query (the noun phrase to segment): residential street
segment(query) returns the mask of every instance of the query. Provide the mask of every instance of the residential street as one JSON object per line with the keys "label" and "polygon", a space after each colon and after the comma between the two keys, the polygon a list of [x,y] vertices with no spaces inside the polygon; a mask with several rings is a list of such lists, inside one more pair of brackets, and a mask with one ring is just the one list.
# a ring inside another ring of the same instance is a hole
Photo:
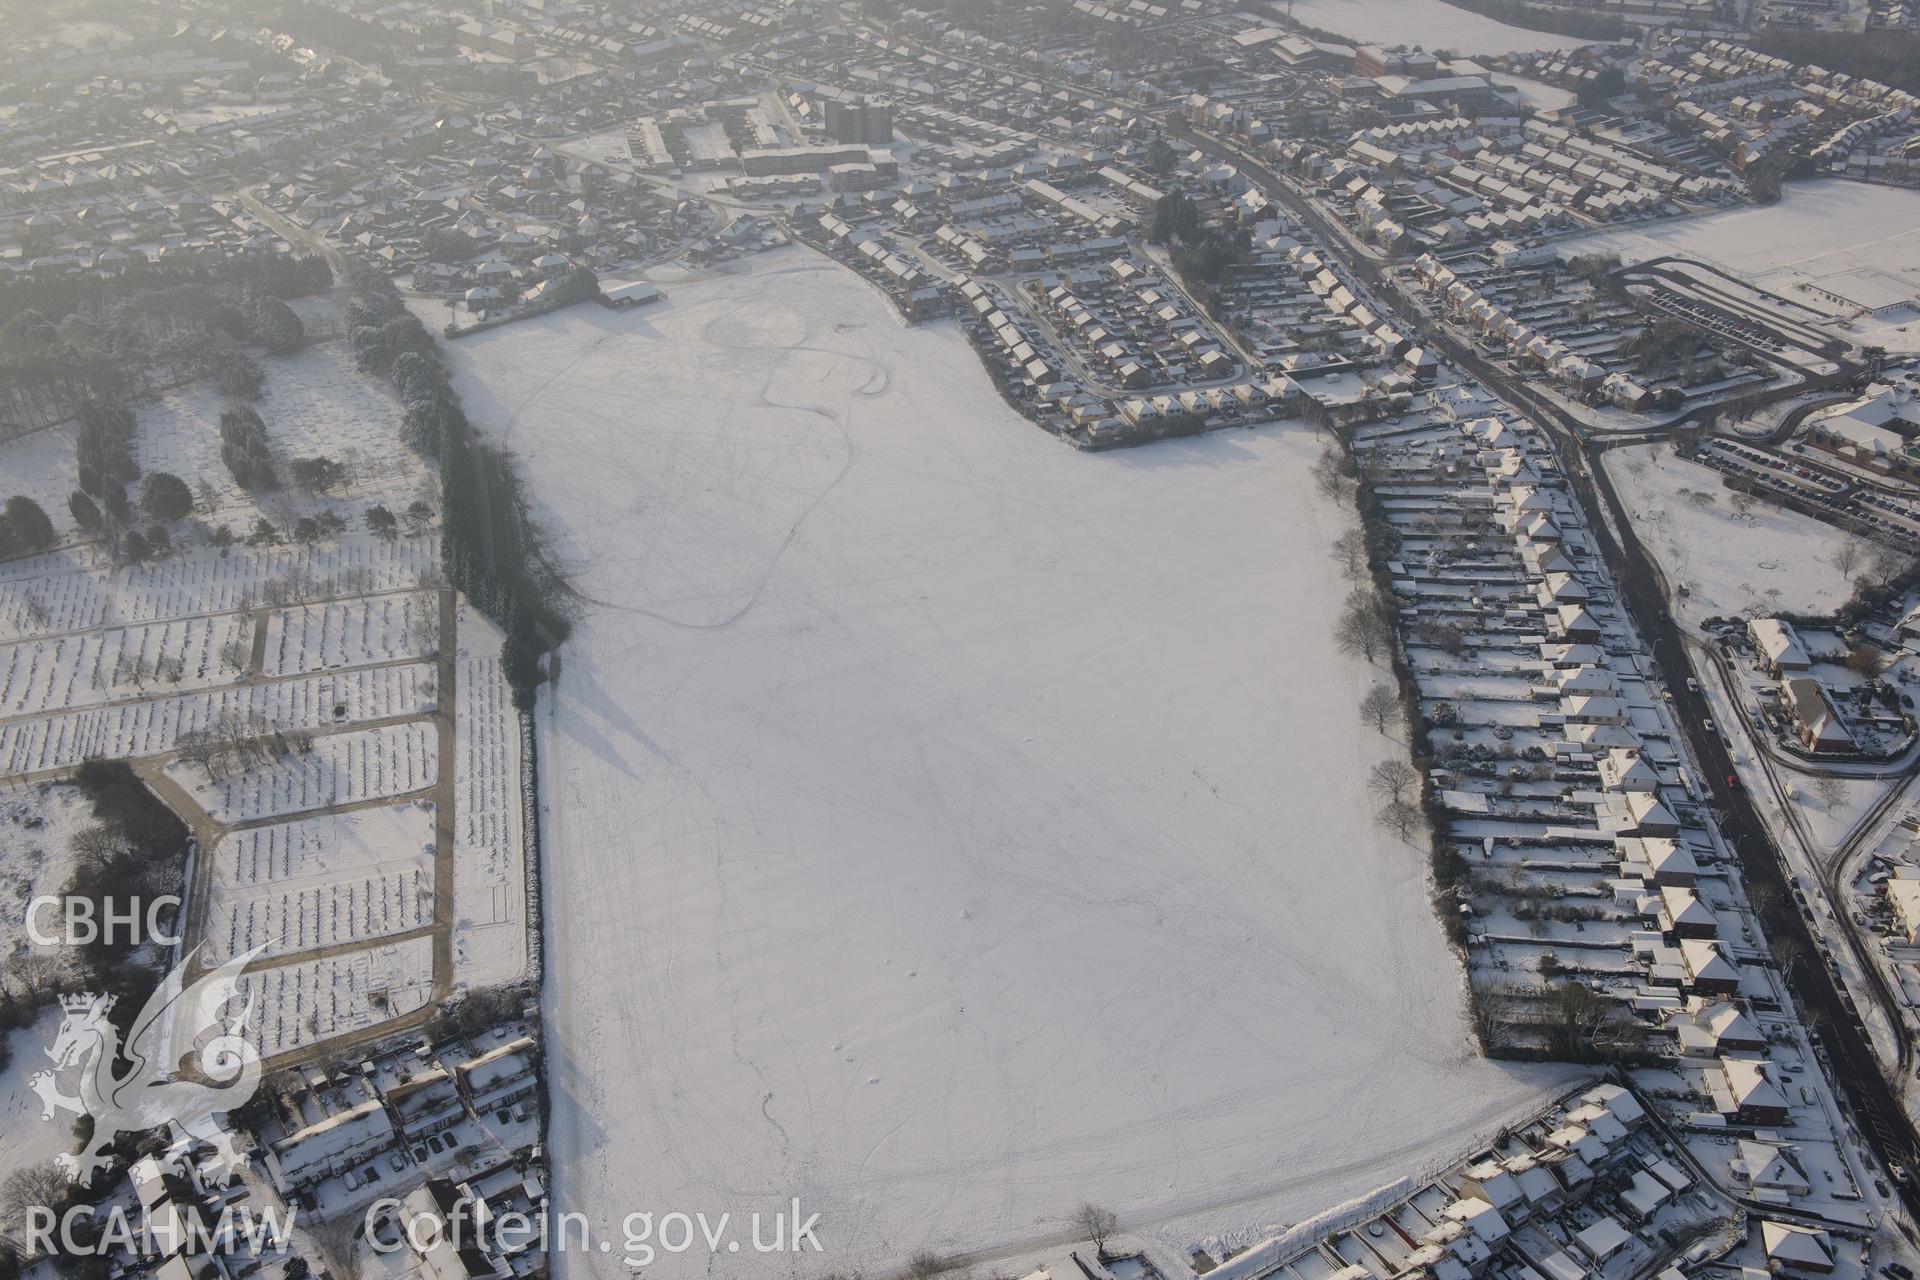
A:
{"label": "residential street", "polygon": [[[1761,916],[1770,935],[1794,938],[1800,955],[1786,977],[1810,1024],[1821,1031],[1836,1080],[1861,1130],[1883,1164],[1909,1173],[1898,1189],[1909,1210],[1920,1218],[1920,1193],[1910,1175],[1920,1161],[1920,1137],[1899,1105],[1855,1015],[1848,1009],[1806,919],[1794,909],[1788,869],[1765,824],[1744,793],[1727,782],[1735,774],[1724,744],[1705,728],[1711,713],[1703,695],[1689,690],[1680,674],[1691,671],[1682,631],[1670,614],[1661,577],[1642,547],[1604,470],[1590,465],[1589,447],[1582,425],[1511,374],[1493,364],[1439,326],[1428,326],[1427,338],[1455,364],[1549,431],[1593,535],[1618,581],[1636,625],[1666,676],[1678,716],[1689,736],[1688,745],[1721,816],[1722,832],[1739,854],[1749,883],[1772,886],[1777,907]],[[1317,232],[1321,245],[1357,278],[1389,299],[1404,317],[1422,313],[1373,258],[1355,251],[1347,234],[1295,193],[1291,182],[1247,153],[1170,121],[1170,128],[1186,141],[1239,165]]]}

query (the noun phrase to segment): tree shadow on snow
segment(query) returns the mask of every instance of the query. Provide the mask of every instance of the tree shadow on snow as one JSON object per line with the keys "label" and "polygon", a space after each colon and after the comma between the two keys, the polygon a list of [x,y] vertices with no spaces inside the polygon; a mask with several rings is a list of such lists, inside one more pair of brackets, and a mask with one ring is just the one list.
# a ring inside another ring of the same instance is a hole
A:
{"label": "tree shadow on snow", "polygon": [[551,696],[554,709],[555,727],[598,759],[612,765],[628,778],[638,778],[626,761],[626,755],[609,736],[595,725],[604,725],[662,762],[671,764],[674,758],[651,738],[633,718],[603,686],[581,672],[579,664],[572,664],[553,688]]}

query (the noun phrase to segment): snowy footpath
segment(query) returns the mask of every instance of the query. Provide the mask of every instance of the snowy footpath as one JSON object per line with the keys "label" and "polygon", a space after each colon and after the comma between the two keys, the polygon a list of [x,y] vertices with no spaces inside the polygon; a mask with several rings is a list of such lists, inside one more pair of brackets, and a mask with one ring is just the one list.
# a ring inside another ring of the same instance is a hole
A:
{"label": "snowy footpath", "polygon": [[[902,328],[864,283],[796,250],[736,272],[678,283],[662,306],[624,314],[585,305],[450,344],[470,415],[522,458],[536,507],[585,602],[557,690],[542,702],[552,1153],[558,1208],[587,1214],[615,1252],[558,1257],[563,1276],[620,1275],[619,1224],[628,1213],[817,1211],[827,1253],[800,1273],[895,1267],[915,1251],[1003,1250],[1072,1236],[1064,1220],[1084,1199],[1110,1205],[1133,1230],[1262,1227],[1300,1218],[1445,1156],[1573,1076],[1481,1061],[1469,1039],[1460,972],[1428,905],[1424,854],[1375,829],[1363,779],[1373,762],[1406,749],[1362,725],[1355,705],[1381,671],[1336,653],[1329,633],[1345,592],[1327,548],[1349,517],[1316,495],[1308,473],[1321,444],[1298,422],[1097,456],[1079,454],[1010,414],[951,327]],[[744,1255],[714,1274],[787,1274],[790,1261]],[[648,1274],[709,1274],[699,1253],[656,1259]]]}

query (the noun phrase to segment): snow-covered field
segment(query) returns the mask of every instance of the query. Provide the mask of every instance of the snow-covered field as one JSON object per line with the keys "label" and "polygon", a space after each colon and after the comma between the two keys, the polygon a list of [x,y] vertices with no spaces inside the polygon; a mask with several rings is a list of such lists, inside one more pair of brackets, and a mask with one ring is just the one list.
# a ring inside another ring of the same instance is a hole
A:
{"label": "snow-covered field", "polygon": [[228,824],[405,795],[432,786],[438,776],[436,731],[429,722],[413,721],[402,724],[326,735],[316,738],[310,749],[215,777],[201,764],[178,759],[166,765],[167,774],[186,789],[214,821]]}
{"label": "snow-covered field", "polygon": [[130,39],[129,31],[117,24],[100,21],[73,21],[61,23],[46,34],[50,37],[64,42],[76,48],[82,48]]}
{"label": "snow-covered field", "polygon": [[[1856,271],[1878,276],[1912,296],[1920,295],[1920,191],[1836,179],[1788,183],[1783,199],[1773,206],[1740,208],[1561,242],[1567,252],[1611,252],[1630,262],[1674,254],[1702,259],[1801,304],[1831,313],[1839,308],[1799,287],[1824,281],[1843,291],[1846,284],[1832,279]],[[1850,335],[1855,341],[1884,345],[1890,350],[1920,350],[1920,311],[1910,307],[1883,318],[1858,320]]]}
{"label": "snow-covered field", "polygon": [[4,442],[4,479],[0,479],[0,498],[21,494],[36,501],[50,518],[59,538],[73,537],[77,532],[68,507],[68,499],[76,484],[76,430],[70,424],[41,430]]}
{"label": "snow-covered field", "polygon": [[[1336,653],[1329,633],[1345,590],[1326,551],[1346,518],[1316,495],[1308,470],[1321,445],[1298,423],[1102,455],[1078,455],[1006,411],[965,345],[944,325],[905,330],[864,283],[796,250],[732,274],[680,283],[666,305],[630,315],[579,307],[452,344],[469,413],[523,457],[536,506],[588,603],[543,719],[553,1165],[561,1204],[610,1230],[631,1210],[767,1211],[796,1195],[822,1218],[828,1268],[888,1267],[916,1251],[990,1247],[1059,1236],[1074,1205],[1095,1199],[1141,1228],[1185,1214],[1226,1226],[1302,1217],[1446,1152],[1567,1076],[1478,1059],[1463,1014],[1461,971],[1431,915],[1424,855],[1375,829],[1362,779],[1373,762],[1406,748],[1361,726],[1355,703],[1380,672]],[[659,1258],[660,1274],[708,1273],[705,1258]]]}
{"label": "snow-covered field", "polygon": [[262,946],[267,956],[279,956],[425,928],[434,922],[434,807],[428,800],[408,804],[374,807],[246,829],[226,835],[215,848],[207,935],[209,964]]}
{"label": "snow-covered field", "polygon": [[1718,471],[1674,455],[1670,445],[1654,444],[1614,449],[1604,455],[1605,465],[1637,529],[1674,587],[1685,585],[1688,595],[1674,600],[1677,616],[1692,626],[1712,616],[1744,615],[1750,611],[1827,613],[1846,601],[1852,584],[1833,567],[1832,557],[1848,536],[1835,528],[1757,498],[1740,510]]}
{"label": "snow-covered field", "polygon": [[1428,50],[1445,50],[1464,56],[1575,48],[1591,42],[1511,26],[1437,0],[1298,0],[1288,7],[1297,21],[1334,32],[1357,42],[1418,45]]}

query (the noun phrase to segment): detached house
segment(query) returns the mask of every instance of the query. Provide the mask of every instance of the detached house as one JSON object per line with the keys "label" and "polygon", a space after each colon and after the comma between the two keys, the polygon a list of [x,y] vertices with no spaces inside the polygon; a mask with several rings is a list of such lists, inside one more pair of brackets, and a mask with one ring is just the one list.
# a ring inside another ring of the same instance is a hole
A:
{"label": "detached house", "polygon": [[1808,676],[1782,679],[1783,704],[1792,718],[1795,730],[1803,747],[1815,753],[1843,753],[1857,750],[1857,743],[1840,719],[1824,688],[1818,681]]}
{"label": "detached house", "polygon": [[1741,974],[1737,965],[1725,955],[1718,940],[1682,939],[1679,947],[1690,985],[1695,992],[1733,995],[1740,986]]}
{"label": "detached house", "polygon": [[1644,862],[1653,881],[1658,886],[1694,887],[1700,874],[1698,862],[1687,845],[1673,837],[1645,837],[1621,839],[1623,856],[1628,856],[1627,845],[1634,846],[1631,852]]}
{"label": "detached house", "polygon": [[1811,669],[1811,660],[1792,625],[1784,620],[1775,618],[1757,618],[1748,622],[1748,633],[1768,673],[1776,677],[1803,673]]}
{"label": "detached house", "polygon": [[1787,1150],[1772,1144],[1743,1139],[1738,1144],[1738,1155],[1728,1165],[1734,1177],[1752,1190],[1756,1198],[1776,1203],[1785,1203],[1811,1193],[1811,1183],[1795,1157]]}
{"label": "detached house", "polygon": [[1694,1011],[1676,1018],[1671,1024],[1683,1053],[1706,1057],[1718,1057],[1733,1053],[1757,1053],[1765,1050],[1766,1042],[1756,1025],[1733,1003],[1725,999],[1712,1002],[1694,1001],[1699,1007]]}
{"label": "detached house", "polygon": [[1712,1087],[1716,1082],[1709,1080],[1709,1085],[1724,1113],[1752,1125],[1781,1125],[1787,1123],[1790,1110],[1785,1092],[1770,1078],[1768,1062],[1759,1058],[1723,1057],[1718,1062],[1721,1088]]}
{"label": "detached house", "polygon": [[1556,609],[1554,617],[1555,628],[1558,634],[1569,642],[1598,644],[1603,634],[1601,626],[1583,604],[1563,604]]}
{"label": "detached house", "polygon": [[1834,1258],[1830,1238],[1825,1231],[1785,1223],[1763,1220],[1761,1224],[1762,1241],[1770,1266],[1792,1273],[1823,1275],[1834,1271]]}
{"label": "detached house", "polygon": [[1598,771],[1603,789],[1610,791],[1656,794],[1659,786],[1658,774],[1639,751],[1627,748],[1611,748],[1598,764]]}

